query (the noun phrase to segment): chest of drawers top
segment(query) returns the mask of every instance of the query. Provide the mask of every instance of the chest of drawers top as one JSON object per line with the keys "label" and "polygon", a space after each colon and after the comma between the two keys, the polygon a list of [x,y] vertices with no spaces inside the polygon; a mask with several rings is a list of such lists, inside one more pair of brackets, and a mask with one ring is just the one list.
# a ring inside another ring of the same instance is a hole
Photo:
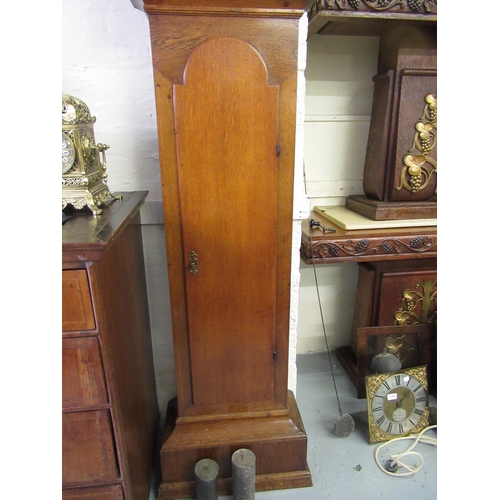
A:
{"label": "chest of drawers top", "polygon": [[113,194],[121,196],[121,199],[113,201],[104,208],[102,215],[94,216],[87,210],[75,210],[66,212],[72,217],[62,226],[62,257],[63,269],[67,263],[99,261],[107,249],[116,239],[129,222],[137,214],[147,195],[146,191],[136,191],[138,192],[117,193]]}

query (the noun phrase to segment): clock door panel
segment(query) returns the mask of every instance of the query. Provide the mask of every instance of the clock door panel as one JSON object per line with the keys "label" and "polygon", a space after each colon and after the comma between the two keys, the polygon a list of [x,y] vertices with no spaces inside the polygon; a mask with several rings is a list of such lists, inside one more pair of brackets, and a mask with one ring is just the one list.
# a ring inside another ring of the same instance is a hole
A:
{"label": "clock door panel", "polygon": [[186,67],[184,85],[174,85],[175,126],[179,171],[179,188],[190,352],[193,403],[197,405],[251,401],[268,401],[274,399],[274,335],[276,318],[277,242],[278,117],[279,97],[278,87],[269,86],[266,68],[259,54],[246,42],[233,38],[214,38],[196,48]]}

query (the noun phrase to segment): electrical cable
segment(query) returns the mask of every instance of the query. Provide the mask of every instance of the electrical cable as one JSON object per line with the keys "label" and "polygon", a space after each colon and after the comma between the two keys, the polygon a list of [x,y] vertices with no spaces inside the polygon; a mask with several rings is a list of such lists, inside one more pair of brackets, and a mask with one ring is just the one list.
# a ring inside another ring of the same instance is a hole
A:
{"label": "electrical cable", "polygon": [[[378,446],[375,452],[375,460],[379,468],[385,473],[391,476],[401,477],[414,475],[420,471],[424,464],[424,459],[420,454],[411,450],[420,442],[426,444],[430,444],[437,447],[437,438],[423,437],[423,434],[431,429],[437,428],[437,425],[431,425],[422,430],[418,435],[407,436],[393,439]],[[395,442],[414,439],[414,443],[405,451],[391,456],[391,459],[386,461],[385,465],[382,465],[378,456],[381,449]],[[403,462],[401,459],[409,455],[414,455],[420,457],[420,464],[417,466],[410,466]],[[397,470],[402,467],[408,472],[397,473]]]}

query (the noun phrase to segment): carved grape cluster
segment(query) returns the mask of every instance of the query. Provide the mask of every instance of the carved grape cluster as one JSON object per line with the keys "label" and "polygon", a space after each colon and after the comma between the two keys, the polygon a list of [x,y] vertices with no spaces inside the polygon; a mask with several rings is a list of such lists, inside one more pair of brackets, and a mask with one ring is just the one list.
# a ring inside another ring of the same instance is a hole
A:
{"label": "carved grape cluster", "polygon": [[330,254],[334,257],[338,257],[340,254],[339,248],[336,246],[330,246],[329,250]]}
{"label": "carved grape cluster", "polygon": [[389,242],[385,241],[381,244],[380,249],[385,253],[392,253],[393,251],[393,247]]}
{"label": "carved grape cluster", "polygon": [[416,237],[411,240],[410,239],[409,246],[412,248],[417,248],[423,245],[423,241],[422,237]]}
{"label": "carved grape cluster", "polygon": [[377,5],[382,8],[388,6],[391,2],[391,0],[378,0]]}
{"label": "carved grape cluster", "polygon": [[359,252],[364,252],[368,247],[369,243],[367,239],[362,239],[364,240],[360,240],[356,246],[356,251]]}
{"label": "carved grape cluster", "polygon": [[360,0],[348,0],[349,5],[354,9],[358,9],[360,5]]}
{"label": "carved grape cluster", "polygon": [[411,193],[415,193],[419,192],[422,184],[422,180],[420,175],[412,175],[409,180],[409,184],[411,188]]}
{"label": "carved grape cluster", "polygon": [[415,12],[419,12],[421,10],[423,3],[423,1],[421,0],[408,0],[408,6],[411,10]]}
{"label": "carved grape cluster", "polygon": [[427,155],[431,148],[431,142],[429,137],[428,137],[421,139],[420,146],[421,146],[421,150],[423,155]]}

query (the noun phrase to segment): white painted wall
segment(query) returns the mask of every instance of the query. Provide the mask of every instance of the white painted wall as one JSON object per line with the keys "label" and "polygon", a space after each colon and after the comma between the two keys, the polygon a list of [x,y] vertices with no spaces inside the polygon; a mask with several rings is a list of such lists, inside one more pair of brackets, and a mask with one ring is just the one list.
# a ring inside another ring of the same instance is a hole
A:
{"label": "white painted wall", "polygon": [[[307,195],[310,199],[311,209],[316,205],[343,205],[348,194],[363,194],[362,183],[364,160],[370,119],[373,88],[372,77],[377,73],[378,37],[327,36],[315,35],[308,40],[308,51],[306,72],[304,174]],[[316,278],[313,268],[301,263],[300,271],[301,275],[298,310],[298,332],[297,353],[322,351],[326,349],[326,345],[319,305],[321,301],[327,341],[330,349],[348,344],[357,283],[357,265],[350,263],[323,265],[316,265]],[[319,300],[316,286],[316,279],[319,286]]]}
{"label": "white painted wall", "polygon": [[[142,215],[149,300],[160,404],[175,394],[174,368],[161,200],[161,188],[149,26],[146,14],[140,9],[142,0],[62,0],[62,91],[81,98],[97,118],[95,125],[96,140],[111,146],[106,153],[110,191],[149,190]],[[295,353],[325,350],[325,345],[319,312],[313,269],[302,264],[299,255],[301,218],[307,218],[310,206],[317,204],[343,204],[346,195],[361,193],[362,172],[371,105],[372,77],[375,73],[378,38],[313,36],[306,45],[307,19],[304,15],[300,27],[297,124],[293,254],[292,254],[289,388],[296,389]],[[329,345],[334,347],[348,344],[357,275],[356,264],[316,266]]]}
{"label": "white painted wall", "polygon": [[147,202],[161,202],[161,191],[153,76],[148,20],[144,12],[135,8],[129,0],[62,0],[62,92],[81,98],[89,107],[92,115],[97,117],[94,129],[97,141],[107,144],[111,147],[106,153],[108,177],[108,185],[111,191],[126,191],[145,190],[149,191]]}

